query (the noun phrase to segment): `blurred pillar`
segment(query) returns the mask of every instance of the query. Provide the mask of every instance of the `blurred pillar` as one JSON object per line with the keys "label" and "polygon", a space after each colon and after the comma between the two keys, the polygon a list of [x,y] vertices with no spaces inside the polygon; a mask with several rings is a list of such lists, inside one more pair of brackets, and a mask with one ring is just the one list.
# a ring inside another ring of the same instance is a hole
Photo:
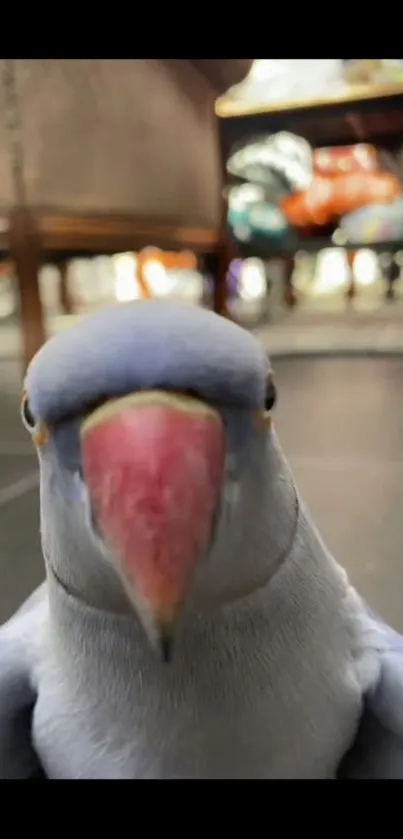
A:
{"label": "blurred pillar", "polygon": [[349,280],[346,294],[348,299],[351,300],[355,298],[357,290],[356,285],[354,273],[354,264],[356,253],[356,251],[352,250],[347,250],[347,260],[349,271]]}
{"label": "blurred pillar", "polygon": [[214,260],[215,264],[213,291],[213,308],[215,312],[223,316],[228,316],[227,301],[227,276],[231,258],[229,246],[224,235],[222,240],[217,247],[217,252]]}
{"label": "blurred pillar", "polygon": [[62,314],[67,315],[74,314],[74,305],[68,282],[68,274],[69,260],[64,260],[58,263],[58,267],[60,276],[59,291],[59,303]]}
{"label": "blurred pillar", "polygon": [[293,276],[295,268],[295,254],[291,254],[283,257],[284,275],[284,288],[283,292],[285,305],[289,308],[293,308],[297,303],[297,298],[293,284]]}
{"label": "blurred pillar", "polygon": [[30,361],[45,340],[45,332],[43,311],[39,291],[39,272],[41,265],[41,246],[39,232],[35,220],[28,210],[21,208],[17,208],[10,213],[10,229],[9,233],[10,251],[15,268],[19,297],[20,322],[22,351],[22,360],[24,372]]}
{"label": "blurred pillar", "polygon": [[213,268],[213,310],[220,315],[230,317],[228,309],[228,293],[227,276],[234,249],[229,234],[227,222],[228,208],[228,195],[225,188],[227,180],[226,161],[225,152],[221,137],[219,120],[215,117],[214,128],[220,168],[218,182],[219,186],[218,197],[220,212],[218,234],[218,239],[214,255],[211,264]]}
{"label": "blurred pillar", "polygon": [[400,279],[400,265],[396,261],[396,254],[393,252],[390,264],[383,269],[383,274],[387,282],[387,286],[385,295],[387,300],[392,301],[395,299],[395,286],[396,282]]}

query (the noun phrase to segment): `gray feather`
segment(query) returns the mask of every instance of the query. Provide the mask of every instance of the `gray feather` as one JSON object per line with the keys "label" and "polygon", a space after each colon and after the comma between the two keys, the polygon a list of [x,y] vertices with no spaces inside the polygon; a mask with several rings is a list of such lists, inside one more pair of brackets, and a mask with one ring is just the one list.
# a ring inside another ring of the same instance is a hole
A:
{"label": "gray feather", "polygon": [[375,628],[379,659],[379,678],[372,684],[365,697],[364,710],[356,739],[340,767],[339,777],[354,779],[403,779],[403,638],[380,622],[375,622]]}
{"label": "gray feather", "polygon": [[37,696],[32,680],[32,666],[35,652],[30,656],[32,638],[36,637],[46,613],[46,589],[42,585],[20,608],[11,620],[0,629],[0,779],[26,779],[41,776],[41,766],[33,745],[32,738],[33,712]]}

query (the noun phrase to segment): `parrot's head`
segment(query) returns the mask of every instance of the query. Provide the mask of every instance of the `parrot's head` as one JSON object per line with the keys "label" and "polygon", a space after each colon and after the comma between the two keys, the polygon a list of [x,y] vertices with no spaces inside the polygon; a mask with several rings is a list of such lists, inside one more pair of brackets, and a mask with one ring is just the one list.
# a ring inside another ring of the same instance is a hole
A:
{"label": "parrot's head", "polygon": [[[178,614],[187,601],[198,573],[208,567],[231,528],[236,540],[238,489],[249,463],[251,450],[263,446],[276,394],[268,359],[250,334],[228,320],[202,309],[153,301],[120,305],[93,315],[48,341],[36,356],[28,369],[22,403],[22,417],[38,449],[41,467],[42,535],[45,556],[68,589],[80,580],[80,567],[99,565],[119,589],[120,596],[135,609],[149,635],[166,656]],[[67,580],[62,566],[67,556],[70,569]]]}

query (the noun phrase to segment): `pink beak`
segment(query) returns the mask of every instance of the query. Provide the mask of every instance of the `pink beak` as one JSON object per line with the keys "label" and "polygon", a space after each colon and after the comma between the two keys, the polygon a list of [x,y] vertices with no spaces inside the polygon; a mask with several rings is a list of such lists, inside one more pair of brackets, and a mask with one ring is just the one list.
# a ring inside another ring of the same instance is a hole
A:
{"label": "pink beak", "polygon": [[176,616],[184,600],[188,586],[200,555],[210,540],[222,482],[225,453],[224,432],[219,414],[204,403],[194,398],[172,394],[162,391],[142,392],[108,402],[85,419],[81,431],[82,461],[84,479],[90,495],[93,511],[101,534],[112,553],[128,593],[153,641],[161,645],[166,658]]}

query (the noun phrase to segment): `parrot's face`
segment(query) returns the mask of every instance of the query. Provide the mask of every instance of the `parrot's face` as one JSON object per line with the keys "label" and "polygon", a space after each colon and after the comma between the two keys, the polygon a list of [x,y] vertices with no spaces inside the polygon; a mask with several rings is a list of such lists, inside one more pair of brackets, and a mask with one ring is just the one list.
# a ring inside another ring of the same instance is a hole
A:
{"label": "parrot's face", "polygon": [[115,570],[152,640],[166,653],[175,620],[185,600],[197,568],[213,554],[219,540],[225,537],[223,522],[236,521],[236,488],[248,466],[248,451],[263,441],[268,412],[274,403],[275,391],[267,360],[249,334],[228,321],[203,310],[151,302],[123,305],[88,319],[45,345],[29,368],[23,400],[23,417],[39,449],[42,472],[42,492],[48,500],[43,516],[64,517],[101,564],[105,562]]}

